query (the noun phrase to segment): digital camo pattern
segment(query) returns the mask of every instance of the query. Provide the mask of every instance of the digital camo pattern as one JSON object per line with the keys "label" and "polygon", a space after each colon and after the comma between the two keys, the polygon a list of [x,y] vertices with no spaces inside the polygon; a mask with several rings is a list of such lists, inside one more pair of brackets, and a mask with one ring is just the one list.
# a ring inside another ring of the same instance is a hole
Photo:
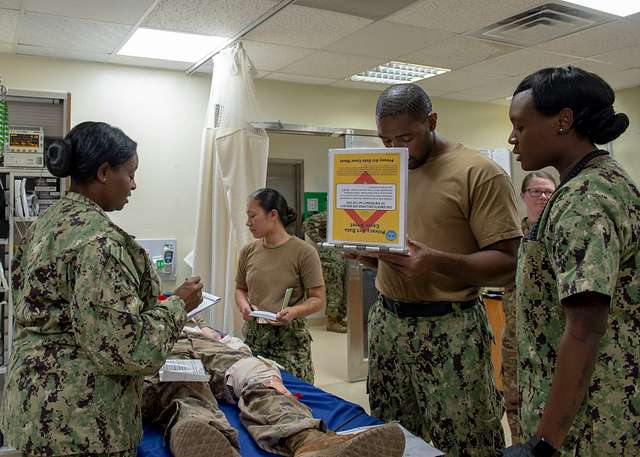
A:
{"label": "digital camo pattern", "polygon": [[12,281],[17,331],[10,362],[2,408],[2,430],[7,444],[29,455],[51,455],[122,452],[135,449],[141,438],[142,428],[140,407],[144,376],[152,374],[160,368],[179,334],[185,319],[182,301],[177,296],[160,303],[156,299],[160,291],[159,280],[146,254],[132,238],[112,223],[96,203],[76,193],[68,193],[33,224],[14,257]]}
{"label": "digital camo pattern", "polygon": [[520,249],[516,282],[517,299],[518,367],[518,382],[522,400],[521,419],[523,433],[527,436],[534,433],[549,393],[560,341],[566,324],[561,299],[584,292],[597,292],[611,297],[608,330],[602,340],[590,387],[563,447],[567,455],[586,456],[609,456],[636,455],[640,446],[640,392],[638,383],[640,369],[640,191],[624,171],[613,159],[606,159],[590,165],[555,192],[541,217],[537,239],[523,241]]}
{"label": "digital camo pattern", "polygon": [[498,449],[504,447],[504,438],[501,420],[504,411],[501,398],[496,388],[491,358],[491,336],[485,308],[479,305],[465,311],[458,311],[441,317],[400,318],[383,307],[379,298],[369,314],[369,364],[368,389],[372,415],[386,421],[398,420],[406,428],[449,455],[460,457],[494,457]]}
{"label": "digital camo pattern", "polygon": [[[225,372],[234,364],[240,360],[251,356],[203,335],[187,335],[183,334],[172,350],[170,358],[181,358],[200,359],[211,378],[210,383],[198,382],[181,382],[159,383],[157,376],[145,383],[143,414],[145,418],[157,424],[165,430],[165,436],[169,436],[168,430],[182,420],[191,419],[199,419],[210,424],[225,435],[232,445],[239,449],[237,433],[229,423],[218,405],[217,400],[225,398]],[[260,448],[270,452],[283,455],[291,455],[285,445],[285,439],[303,430],[313,428],[318,429],[322,427],[320,419],[314,419],[309,408],[290,395],[286,395],[262,384],[249,383],[242,391],[242,396],[239,400],[240,419]]]}
{"label": "digital camo pattern", "polygon": [[306,219],[303,224],[305,233],[315,245],[320,257],[325,282],[326,298],[326,316],[339,322],[345,321],[346,315],[346,300],[344,283],[346,267],[345,261],[340,252],[334,249],[321,248],[317,246],[317,243],[326,241],[327,219],[327,212],[320,212]]}
{"label": "digital camo pattern", "polygon": [[307,326],[306,319],[298,317],[285,326],[276,326],[268,324],[258,324],[256,320],[246,321],[243,328],[245,343],[250,347],[253,354],[262,356],[278,363],[288,372],[313,385],[314,380],[314,370],[311,355],[311,344],[312,338]]}
{"label": "digital camo pattern", "polygon": [[[523,440],[519,418],[519,408],[520,402],[517,378],[517,347],[516,318],[516,300],[515,287],[505,289],[503,296],[503,305],[505,316],[505,324],[502,342],[502,380],[506,411],[513,444],[518,444]],[[521,227],[522,231],[525,237],[527,236],[532,227],[527,217],[522,220]]]}
{"label": "digital camo pattern", "polygon": [[522,440],[522,435],[519,420],[519,403],[520,405],[517,377],[517,345],[516,320],[516,311],[515,288],[505,290],[502,301],[505,315],[505,324],[502,342],[502,375],[503,391],[507,416],[513,444],[519,444]]}

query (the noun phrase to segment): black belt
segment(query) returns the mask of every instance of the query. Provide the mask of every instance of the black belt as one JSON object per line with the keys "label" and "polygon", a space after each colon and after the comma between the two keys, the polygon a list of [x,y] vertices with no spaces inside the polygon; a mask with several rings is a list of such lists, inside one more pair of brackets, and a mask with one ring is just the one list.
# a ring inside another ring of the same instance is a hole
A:
{"label": "black belt", "polygon": [[469,309],[482,302],[479,298],[466,301],[452,302],[441,301],[423,302],[406,302],[394,300],[381,295],[382,306],[400,318],[415,317],[434,317],[443,316],[458,311]]}

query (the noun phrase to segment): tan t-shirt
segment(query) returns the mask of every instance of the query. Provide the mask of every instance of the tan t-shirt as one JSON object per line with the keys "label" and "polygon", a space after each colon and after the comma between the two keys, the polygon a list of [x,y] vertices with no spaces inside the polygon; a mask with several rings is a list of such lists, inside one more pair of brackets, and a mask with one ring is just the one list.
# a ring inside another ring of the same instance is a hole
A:
{"label": "tan t-shirt", "polygon": [[286,289],[292,287],[293,291],[289,304],[292,306],[304,300],[306,290],[324,285],[321,263],[316,249],[312,246],[299,238],[292,236],[288,241],[277,247],[273,248],[265,247],[262,240],[253,241],[241,249],[236,280],[236,288],[247,290],[250,304],[261,310],[276,312],[280,311]]}
{"label": "tan t-shirt", "polygon": [[[470,254],[499,241],[522,236],[520,222],[516,207],[516,196],[509,177],[497,164],[479,153],[460,144],[455,144],[446,152],[429,160],[419,168],[409,171],[407,215],[407,231],[409,238],[422,242],[429,247],[449,253]],[[405,279],[384,263],[380,261],[375,285],[383,295],[397,300],[412,301],[458,301],[472,299],[478,295],[479,288],[436,273],[425,274],[411,280]]]}

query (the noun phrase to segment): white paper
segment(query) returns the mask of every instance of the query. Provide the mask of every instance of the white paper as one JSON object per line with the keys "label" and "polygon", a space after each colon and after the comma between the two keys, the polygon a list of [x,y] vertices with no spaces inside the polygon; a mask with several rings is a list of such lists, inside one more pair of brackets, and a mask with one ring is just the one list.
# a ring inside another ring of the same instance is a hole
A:
{"label": "white paper", "polygon": [[395,205],[396,201],[396,187],[392,184],[337,184],[336,188],[336,208],[341,209],[368,210],[383,210],[387,211],[396,209]]}
{"label": "white paper", "polygon": [[220,297],[215,296],[209,293],[203,292],[203,300],[198,307],[187,313],[187,318],[190,319],[196,315],[216,304],[221,300]]}
{"label": "white paper", "polygon": [[261,318],[273,321],[277,321],[277,314],[271,312],[258,310],[255,310],[250,313],[250,316],[258,318]]}
{"label": "white paper", "polygon": [[209,381],[210,377],[207,373],[200,359],[167,359],[165,363],[159,371],[159,377],[161,382],[205,382]]}

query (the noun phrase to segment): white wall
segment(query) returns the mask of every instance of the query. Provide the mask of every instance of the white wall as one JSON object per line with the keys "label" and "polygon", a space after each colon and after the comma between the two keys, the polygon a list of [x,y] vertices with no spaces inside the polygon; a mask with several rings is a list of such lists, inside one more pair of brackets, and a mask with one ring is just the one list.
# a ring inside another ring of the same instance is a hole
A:
{"label": "white wall", "polygon": [[617,159],[628,172],[637,184],[640,184],[640,87],[630,88],[620,91],[616,94],[615,111],[626,113],[630,120],[629,129],[613,142],[613,157]]}

